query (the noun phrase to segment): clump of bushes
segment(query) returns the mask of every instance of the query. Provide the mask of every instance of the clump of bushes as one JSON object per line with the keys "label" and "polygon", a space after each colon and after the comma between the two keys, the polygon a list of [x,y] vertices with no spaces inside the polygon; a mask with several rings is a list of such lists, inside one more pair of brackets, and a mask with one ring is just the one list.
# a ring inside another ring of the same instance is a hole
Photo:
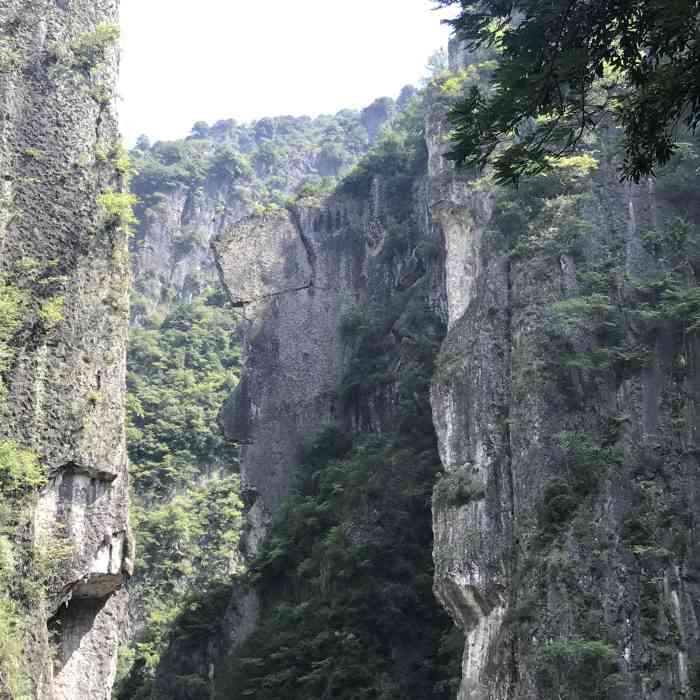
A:
{"label": "clump of bushes", "polygon": [[[223,297],[210,291],[193,303],[173,306],[167,315],[145,315],[141,325],[131,330],[127,383],[127,432],[133,490],[132,515],[138,538],[134,595],[142,598],[146,626],[143,634],[132,647],[122,651],[119,683],[114,697],[131,699],[149,693],[163,655],[173,639],[197,634],[197,616],[201,616],[201,633],[209,633],[203,611],[211,611],[212,599],[221,600],[221,589],[238,570],[238,546],[243,510],[238,476],[232,473],[239,459],[236,447],[226,443],[215,425],[218,411],[237,383],[241,350],[235,336],[236,320],[224,306]],[[219,615],[210,618],[220,624],[223,611],[219,605]]]}
{"label": "clump of bushes", "polygon": [[482,479],[479,475],[471,474],[464,470],[459,470],[458,472],[444,475],[440,478],[435,487],[434,494],[434,505],[462,506],[479,499],[483,498],[485,494],[485,487]]}
{"label": "clump of bushes", "polygon": [[581,431],[563,431],[556,436],[556,444],[561,460],[561,474],[548,482],[543,492],[543,504],[540,513],[540,526],[541,536],[547,540],[562,530],[569,522],[585,499],[596,491],[610,468],[621,465],[624,457],[622,451],[615,447],[604,447],[595,443],[591,436]]}
{"label": "clump of bushes", "polygon": [[116,191],[112,188],[108,188],[106,191],[98,196],[97,201],[98,205],[102,208],[107,216],[107,224],[112,227],[117,228],[128,233],[130,231],[130,227],[138,222],[133,210],[138,200],[136,196],[130,193]]}
{"label": "clump of bushes", "polygon": [[64,319],[63,311],[65,303],[64,296],[55,296],[43,301],[38,312],[38,317],[43,327],[47,331],[54,330]]}
{"label": "clump of bushes", "polygon": [[29,297],[25,291],[9,283],[0,276],[0,400],[3,399],[6,389],[1,375],[8,370],[14,353],[10,341],[21,325],[23,316]]}
{"label": "clump of bushes", "polygon": [[108,48],[116,44],[120,37],[120,29],[118,25],[104,23],[98,25],[93,32],[85,33],[81,35],[71,43],[70,48],[72,52],[75,66],[86,70],[94,67],[105,60]]}
{"label": "clump of bushes", "polygon": [[6,499],[17,501],[28,493],[36,490],[45,484],[47,476],[45,467],[40,463],[37,457],[32,451],[21,447],[16,441],[5,439],[0,441],[0,491]]}
{"label": "clump of bushes", "polygon": [[22,699],[29,697],[30,681],[24,656],[24,643],[26,631],[25,611],[19,601],[18,591],[30,600],[33,592],[43,595],[43,588],[36,589],[43,582],[34,569],[32,575],[23,577],[20,574],[28,558],[27,553],[19,551],[13,543],[16,528],[29,499],[46,483],[47,471],[34,453],[13,440],[3,438],[0,442],[0,691],[9,693],[12,698]]}
{"label": "clump of bushes", "polygon": [[575,639],[552,641],[544,645],[537,657],[537,670],[544,700],[558,700],[563,697],[572,700],[606,700],[614,689],[619,679],[616,658],[616,651],[613,646],[601,640],[586,640]]}

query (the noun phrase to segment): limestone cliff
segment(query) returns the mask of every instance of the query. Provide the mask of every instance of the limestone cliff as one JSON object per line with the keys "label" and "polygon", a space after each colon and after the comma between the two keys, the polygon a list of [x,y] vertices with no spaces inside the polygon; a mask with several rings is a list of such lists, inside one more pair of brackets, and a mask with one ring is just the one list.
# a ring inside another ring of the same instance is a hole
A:
{"label": "limestone cliff", "polygon": [[[26,508],[7,517],[19,528],[14,535],[16,570],[11,587],[30,620],[13,634],[26,632],[30,685],[23,692],[43,700],[105,700],[110,697],[126,604],[122,585],[131,568],[126,455],[124,429],[125,365],[129,275],[126,233],[119,218],[128,202],[122,199],[123,173],[115,116],[118,22],[118,0],[66,0],[62,2],[10,0],[0,5],[0,287],[7,314],[1,340],[0,436],[6,446],[37,459],[47,480]],[[21,682],[15,678],[0,694],[16,691]]]}
{"label": "limestone cliff", "polygon": [[[288,493],[292,470],[305,439],[335,417],[335,391],[343,375],[343,352],[339,321],[361,298],[367,276],[364,228],[372,216],[351,199],[336,198],[255,220],[246,221],[213,243],[232,304],[242,306],[249,323],[246,371],[241,384],[223,412],[223,425],[226,435],[242,444],[241,468],[245,486],[260,494],[250,518],[262,522],[268,520]],[[265,531],[263,527],[248,544],[253,556]]]}
{"label": "limestone cliff", "polygon": [[522,698],[682,698],[697,693],[698,625],[698,471],[697,454],[698,350],[693,306],[681,308],[697,291],[697,191],[686,182],[698,145],[689,142],[659,179],[636,186],[620,185],[613,139],[604,131],[588,141],[587,155],[561,164],[559,171],[524,184],[519,191],[500,191],[486,180],[457,176],[444,160],[443,119],[438,110],[427,121],[433,215],[444,233],[448,332],[432,387],[433,412],[446,474],[437,485],[433,503],[436,593],[466,634],[459,700]]}
{"label": "limestone cliff", "polygon": [[[326,148],[338,129],[283,117],[240,128],[234,122],[198,128],[185,143],[153,145],[139,183],[144,219],[135,256],[142,311],[175,300],[190,301],[214,282],[210,240],[227,300],[242,320],[245,366],[241,381],[219,416],[226,438],[242,444],[240,467],[247,519],[241,550],[250,572],[200,596],[179,615],[178,628],[155,671],[142,664],[123,698],[149,673],[153,698],[254,696],[258,698],[456,697],[460,700],[615,700],[684,698],[700,692],[698,611],[697,464],[699,207],[696,186],[698,143],[689,138],[665,172],[640,186],[620,185],[614,125],[589,134],[580,152],[514,190],[498,188],[488,176],[456,171],[445,156],[450,106],[476,81],[488,81],[494,58],[451,45],[452,72],[434,77],[425,90],[378,102],[343,123],[342,149]],[[434,592],[460,631],[453,635],[431,596],[428,580],[434,575]],[[371,140],[369,155],[350,173],[343,166],[355,162]],[[299,154],[312,132],[312,157]]]}

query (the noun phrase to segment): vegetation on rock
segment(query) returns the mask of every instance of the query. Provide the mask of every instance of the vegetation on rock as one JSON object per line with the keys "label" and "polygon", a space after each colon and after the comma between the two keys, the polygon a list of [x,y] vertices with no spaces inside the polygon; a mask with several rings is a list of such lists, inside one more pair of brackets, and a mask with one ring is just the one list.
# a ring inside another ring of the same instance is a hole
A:
{"label": "vegetation on rock", "polygon": [[40,463],[36,455],[13,440],[1,439],[0,444],[0,567],[0,694],[7,694],[14,700],[28,700],[31,696],[31,686],[25,650],[25,636],[28,630],[28,603],[42,598],[44,591],[32,555],[22,534],[33,498],[40,487],[46,483],[46,469]]}
{"label": "vegetation on rock", "polygon": [[128,232],[131,226],[137,223],[133,210],[138,198],[132,194],[124,192],[119,192],[110,188],[98,196],[97,203],[104,211],[107,217],[107,222],[109,226],[117,227]]}
{"label": "vegetation on rock", "polygon": [[121,32],[119,26],[112,24],[99,24],[93,32],[85,33],[81,35],[71,43],[70,48],[73,54],[75,65],[83,69],[89,70],[105,60],[108,48],[116,45],[119,40]]}
{"label": "vegetation on rock", "polygon": [[440,321],[433,315],[418,287],[395,297],[392,302],[349,317],[343,326],[354,357],[342,386],[345,399],[359,405],[375,393],[396,392],[397,413],[390,420],[395,427],[391,432],[350,434],[330,425],[313,442],[296,474],[296,485],[250,575],[265,602],[262,620],[253,636],[231,662],[219,685],[217,697],[250,696],[262,699],[323,697],[358,698],[452,697],[456,687],[452,662],[460,653],[452,648],[451,621],[438,609],[432,593],[430,498],[435,477],[440,469],[427,396],[432,366],[444,330]]}
{"label": "vegetation on rock", "polygon": [[[499,54],[494,79],[496,89],[484,90],[475,86],[452,114],[456,128],[453,156],[460,163],[482,166],[492,162],[498,181],[511,182],[546,169],[550,158],[572,153],[589,131],[613,119],[623,127],[625,135],[623,175],[635,181],[654,172],[657,166],[665,164],[677,149],[676,141],[681,125],[695,129],[700,116],[698,83],[690,78],[697,58],[698,9],[694,0],[605,3],[573,3],[566,0],[505,3],[495,0],[474,4],[459,0],[436,0],[442,6],[460,5],[462,11],[452,23],[458,37],[474,48],[491,48]],[[612,78],[601,91],[598,80]]]}
{"label": "vegetation on rock", "polygon": [[216,295],[209,291],[192,303],[174,306],[166,315],[153,314],[145,319],[142,326],[132,328],[128,367],[127,426],[133,494],[132,522],[137,538],[136,576],[132,584],[133,594],[139,596],[143,616],[142,627],[130,649],[124,651],[120,680],[114,696],[133,699],[136,685],[146,698],[163,652],[177,629],[178,621],[207,591],[214,590],[238,571],[238,542],[242,519],[239,479],[236,474],[237,450],[223,441],[216,424],[217,412],[237,382],[241,350],[236,339],[236,320],[231,311],[220,306]]}

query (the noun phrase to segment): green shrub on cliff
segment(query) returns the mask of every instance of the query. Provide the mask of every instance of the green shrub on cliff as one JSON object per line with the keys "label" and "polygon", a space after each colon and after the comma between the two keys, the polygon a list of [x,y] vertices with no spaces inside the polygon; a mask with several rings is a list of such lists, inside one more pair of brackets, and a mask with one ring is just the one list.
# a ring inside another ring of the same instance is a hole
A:
{"label": "green shrub on cliff", "polygon": [[251,164],[247,158],[228,145],[217,146],[211,159],[209,167],[209,171],[212,175],[224,177],[230,180],[250,178],[253,173]]}
{"label": "green shrub on cliff", "polygon": [[8,369],[14,353],[11,343],[12,336],[19,330],[28,299],[27,293],[0,277],[0,402],[4,397],[6,389],[2,376]]}
{"label": "green shrub on cliff", "polygon": [[114,45],[119,41],[120,35],[120,29],[118,25],[110,24],[99,24],[93,32],[85,33],[81,35],[71,43],[70,48],[73,54],[75,65],[81,68],[88,69],[93,67],[105,60],[106,52],[108,48]]}
{"label": "green shrub on cliff", "polygon": [[107,217],[107,222],[109,226],[116,227],[126,232],[130,232],[130,227],[139,222],[134,214],[133,208],[136,204],[138,200],[136,196],[129,193],[116,191],[109,187],[107,190],[98,196],[97,201],[98,205],[103,209]]}
{"label": "green shrub on cliff", "polygon": [[65,300],[63,296],[55,296],[44,301],[41,305],[38,312],[38,316],[45,330],[50,331],[57,327],[64,319],[63,311]]}
{"label": "green shrub on cliff", "polygon": [[24,291],[0,278],[0,343],[7,342],[18,329],[21,324],[23,308],[27,301],[27,295]]}
{"label": "green shrub on cliff", "polygon": [[558,700],[565,697],[569,700],[606,700],[618,681],[616,660],[617,654],[614,647],[601,640],[561,640],[549,642],[542,648],[537,659],[538,673],[544,692],[544,700]]}
{"label": "green shrub on cliff", "polygon": [[39,598],[43,596],[45,589],[44,582],[32,558],[22,548],[22,541],[17,534],[17,524],[21,521],[29,501],[46,482],[47,472],[35,454],[12,439],[1,439],[0,444],[0,695],[7,695],[14,700],[31,700],[30,683],[24,650],[27,623],[26,612],[21,601],[34,600],[34,591]]}
{"label": "green shrub on cliff", "polygon": [[24,637],[26,632],[24,619],[17,605],[2,589],[0,584],[0,694],[16,700],[31,700],[30,683],[24,655]]}
{"label": "green shrub on cliff", "polygon": [[5,439],[0,441],[0,491],[5,499],[17,501],[25,495],[36,490],[45,484],[47,476],[46,470],[33,452],[20,446],[16,441]]}
{"label": "green shrub on cliff", "polygon": [[17,47],[14,41],[8,37],[3,37],[0,41],[0,75],[15,72],[22,64],[23,56],[21,51]]}

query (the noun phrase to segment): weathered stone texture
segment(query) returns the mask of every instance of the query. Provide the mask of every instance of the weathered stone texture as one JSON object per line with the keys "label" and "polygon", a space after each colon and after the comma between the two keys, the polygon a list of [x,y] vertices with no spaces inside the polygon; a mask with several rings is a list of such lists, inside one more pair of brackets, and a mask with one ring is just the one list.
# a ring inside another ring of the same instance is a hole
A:
{"label": "weathered stone texture", "polygon": [[[621,240],[627,273],[642,278],[654,272],[654,264],[643,251],[642,236],[658,224],[665,205],[655,199],[652,186],[622,186],[613,167],[603,165],[584,212],[591,231],[579,259],[536,252],[509,258],[486,239],[494,204],[491,188],[458,177],[442,159],[440,113],[428,120],[433,209],[444,235],[449,329],[432,386],[433,410],[447,482],[463,484],[459,502],[446,502],[439,484],[434,496],[435,588],[438,596],[464,631],[466,639],[460,700],[534,699],[543,697],[538,658],[547,640],[603,640],[616,650],[617,684],[604,697],[651,700],[688,697],[689,667],[699,652],[697,563],[699,559],[697,523],[689,514],[697,509],[700,483],[697,474],[697,342],[679,342],[659,332],[651,364],[622,378],[611,372],[595,378],[581,371],[556,369],[561,349],[550,345],[546,313],[553,303],[578,295],[576,269],[605,255],[603,244]],[[565,432],[588,435],[593,442],[620,449],[620,463],[605,464],[562,536],[542,530],[545,490],[556,478],[568,478],[557,436]],[[641,503],[669,519],[656,533],[656,547],[633,547],[624,535]],[[590,337],[571,339],[585,349]],[[672,530],[685,544],[673,544]],[[679,376],[678,363],[690,369]]]}
{"label": "weathered stone texture", "polygon": [[[221,412],[221,425],[228,438],[242,442],[241,476],[249,504],[243,547],[246,556],[255,556],[269,530],[271,520],[290,491],[292,476],[307,444],[325,425],[336,423],[360,430],[392,430],[393,400],[392,387],[377,387],[376,396],[366,396],[362,406],[353,407],[340,398],[338,391],[347,366],[349,348],[341,327],[348,313],[387,303],[392,295],[412,288],[430,303],[440,304],[442,276],[437,262],[418,253],[419,243],[436,242],[437,230],[424,218],[426,190],[420,177],[398,195],[387,195],[380,178],[374,180],[369,198],[348,194],[336,194],[320,199],[305,198],[289,210],[248,219],[222,234],[213,244],[222,280],[233,304],[241,306],[246,328],[244,373],[241,382]],[[254,590],[234,595],[229,614],[236,623],[235,645],[242,643],[254,629],[258,609]],[[397,229],[396,216],[401,218],[400,232],[405,248],[401,254],[391,252],[396,243],[388,231]]]}
{"label": "weathered stone texture", "polygon": [[[109,41],[97,55],[91,70],[76,61],[74,48],[100,26],[118,23],[118,0],[8,0],[0,5],[0,31],[3,41],[3,61],[11,51],[16,60],[0,69],[0,274],[29,293],[22,328],[11,342],[15,351],[7,377],[8,394],[1,408],[0,436],[10,437],[34,450],[49,470],[50,482],[40,495],[34,518],[35,547],[59,539],[72,551],[51,587],[46,616],[59,612],[58,655],[52,664],[44,635],[35,630],[34,667],[43,669],[44,677],[35,677],[37,698],[61,700],[108,699],[115,673],[117,649],[125,614],[125,598],[119,590],[133,560],[127,515],[128,497],[124,427],[125,369],[129,274],[126,234],[110,224],[96,199],[109,188],[119,191],[123,184],[108,156],[118,142],[115,113],[118,48]],[[40,321],[39,309],[50,299],[60,299],[58,317],[50,326]]]}
{"label": "weathered stone texture", "polygon": [[[214,178],[202,187],[191,187],[181,184],[171,191],[162,193],[159,206],[143,211],[133,252],[133,265],[134,287],[144,298],[150,310],[160,304],[174,301],[189,302],[198,297],[208,287],[218,283],[217,270],[210,250],[210,242],[227,220],[238,221],[250,214],[250,204],[234,192],[230,192],[229,184]],[[225,213],[221,209],[225,201]]]}
{"label": "weathered stone texture", "polygon": [[322,206],[309,205],[243,222],[213,244],[230,301],[241,306],[249,325],[246,342],[246,369],[241,383],[221,415],[226,437],[242,442],[241,469],[245,487],[256,490],[262,501],[258,506],[269,516],[288,492],[291,471],[307,438],[334,418],[334,394],[342,375],[343,351],[339,328],[340,319],[361,297],[363,288],[364,248],[362,241],[364,214],[353,201],[340,198],[324,202]]}

